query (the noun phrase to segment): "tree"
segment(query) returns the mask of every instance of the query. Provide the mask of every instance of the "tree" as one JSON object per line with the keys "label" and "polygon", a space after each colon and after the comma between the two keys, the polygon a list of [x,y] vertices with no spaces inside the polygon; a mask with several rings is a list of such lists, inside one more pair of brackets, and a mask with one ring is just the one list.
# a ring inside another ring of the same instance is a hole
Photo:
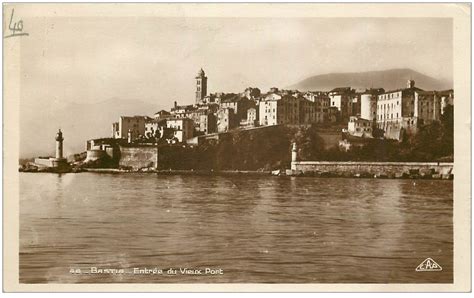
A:
{"label": "tree", "polygon": [[448,105],[444,110],[444,112],[441,118],[442,131],[441,144],[441,150],[444,156],[452,156],[454,153],[454,109],[452,105]]}

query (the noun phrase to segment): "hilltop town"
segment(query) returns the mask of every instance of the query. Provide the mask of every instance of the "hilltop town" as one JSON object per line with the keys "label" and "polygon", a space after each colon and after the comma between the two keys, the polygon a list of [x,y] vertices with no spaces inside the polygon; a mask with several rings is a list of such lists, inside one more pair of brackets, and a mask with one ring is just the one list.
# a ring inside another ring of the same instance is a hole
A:
{"label": "hilltop town", "polygon": [[[370,160],[370,148],[376,142],[383,142],[383,148],[412,139],[424,128],[443,123],[447,113],[452,114],[454,90],[424,90],[415,85],[415,80],[408,80],[406,85],[394,90],[386,90],[382,87],[359,90],[349,87],[336,87],[329,91],[314,91],[282,90],[275,87],[264,93],[258,88],[250,87],[239,93],[208,93],[208,78],[201,68],[195,76],[195,104],[181,105],[177,102],[168,110],[162,110],[150,115],[122,115],[111,126],[111,135],[103,138],[87,140],[84,153],[74,155],[68,159],[73,164],[88,167],[106,167],[139,169],[192,169],[196,168],[217,169],[228,169],[241,168],[248,169],[284,167],[288,162],[284,155],[289,153],[292,141],[300,144],[301,155],[316,159],[358,159],[364,155]],[[453,153],[445,150],[435,157]],[[407,157],[416,156],[411,150]]]}
{"label": "hilltop town", "polygon": [[439,120],[446,107],[453,104],[454,90],[434,91],[425,91],[415,86],[415,81],[409,80],[406,87],[395,90],[386,90],[380,88],[357,91],[349,87],[338,87],[328,92],[317,91],[303,92],[296,90],[281,90],[272,87],[266,94],[257,88],[249,87],[240,94],[230,93],[221,93],[207,94],[207,76],[202,68],[196,75],[195,105],[179,105],[176,101],[170,111],[162,110],[152,116],[120,116],[119,121],[112,124],[112,137],[116,139],[127,139],[129,143],[146,143],[164,137],[168,143],[177,143],[198,144],[200,140],[208,138],[212,134],[225,133],[233,130],[255,128],[276,125],[308,125],[312,124],[347,125],[347,133],[353,136],[367,138],[374,138],[374,130],[379,129],[385,138],[400,140],[407,134],[415,134],[418,127]]}

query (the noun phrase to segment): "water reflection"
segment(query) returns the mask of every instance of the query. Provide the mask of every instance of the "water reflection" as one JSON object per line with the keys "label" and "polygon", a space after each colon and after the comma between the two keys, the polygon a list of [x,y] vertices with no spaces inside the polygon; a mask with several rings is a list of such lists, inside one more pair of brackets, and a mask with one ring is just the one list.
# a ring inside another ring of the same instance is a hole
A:
{"label": "water reflection", "polygon": [[[290,178],[259,176],[182,176],[78,174],[55,175],[22,173],[20,199],[20,280],[27,283],[42,282],[70,283],[109,282],[278,282],[282,283],[335,282],[452,282],[452,181],[426,181],[394,180]],[[107,266],[130,268],[135,266],[182,267],[198,268],[207,266],[222,268],[226,274],[218,276],[196,276],[70,275],[68,270],[73,267]],[[415,272],[414,268],[427,257],[431,257],[443,266],[443,271],[433,275]]]}

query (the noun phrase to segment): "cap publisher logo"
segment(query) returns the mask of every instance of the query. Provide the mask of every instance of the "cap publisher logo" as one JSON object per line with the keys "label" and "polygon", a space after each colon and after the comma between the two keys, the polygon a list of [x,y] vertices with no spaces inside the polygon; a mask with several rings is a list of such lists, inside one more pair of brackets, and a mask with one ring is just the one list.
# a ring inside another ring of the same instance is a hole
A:
{"label": "cap publisher logo", "polygon": [[421,264],[420,263],[416,269],[416,271],[420,272],[427,271],[442,271],[442,267],[432,259],[431,258],[426,258]]}

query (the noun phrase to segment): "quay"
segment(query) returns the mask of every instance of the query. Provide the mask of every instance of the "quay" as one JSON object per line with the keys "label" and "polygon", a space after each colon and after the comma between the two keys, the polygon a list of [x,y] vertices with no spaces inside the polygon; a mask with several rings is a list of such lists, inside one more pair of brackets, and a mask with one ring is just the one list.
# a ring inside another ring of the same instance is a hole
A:
{"label": "quay", "polygon": [[372,178],[411,178],[440,179],[454,179],[453,162],[359,162],[349,161],[345,162],[339,161],[298,161],[297,147],[294,142],[292,149],[292,154],[291,169],[286,171],[285,175],[294,176],[310,176],[333,177],[349,177]]}

